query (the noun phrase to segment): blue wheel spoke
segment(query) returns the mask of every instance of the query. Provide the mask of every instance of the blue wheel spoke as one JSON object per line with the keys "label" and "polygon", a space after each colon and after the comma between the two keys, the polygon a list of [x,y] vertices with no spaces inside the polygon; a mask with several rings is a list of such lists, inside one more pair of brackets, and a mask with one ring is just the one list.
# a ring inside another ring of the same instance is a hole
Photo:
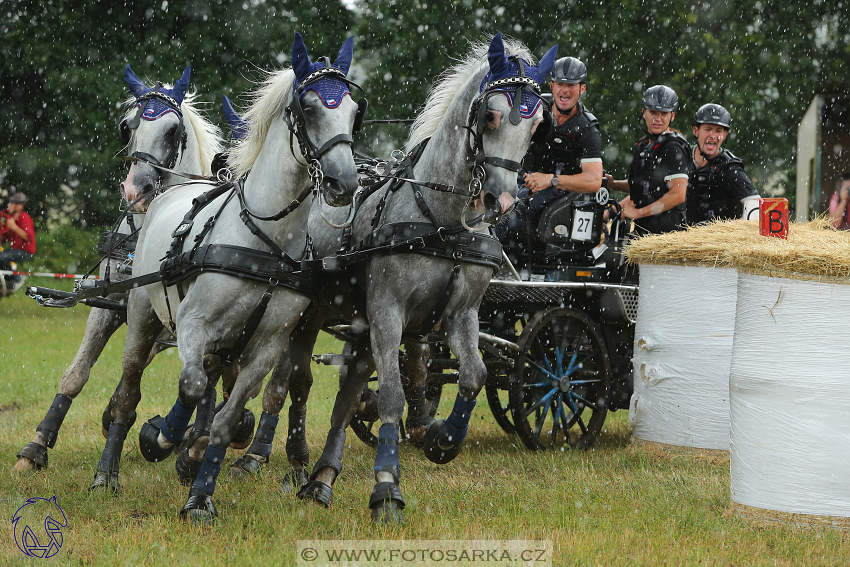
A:
{"label": "blue wheel spoke", "polygon": [[549,369],[541,367],[539,364],[532,360],[528,360],[528,365],[536,369],[545,375],[548,376],[554,380],[558,380],[561,378]]}
{"label": "blue wheel spoke", "polygon": [[547,403],[558,390],[557,388],[554,388],[546,394],[537,402],[527,409],[525,413],[525,417],[526,417],[536,410],[540,408],[543,404]]}
{"label": "blue wheel spoke", "polygon": [[591,384],[600,383],[603,381],[600,379],[592,379],[590,380],[571,380],[570,383],[572,385],[584,385]]}
{"label": "blue wheel spoke", "polygon": [[582,396],[571,391],[571,396],[576,399],[580,401],[587,407],[595,411],[599,409],[597,405],[591,402]]}
{"label": "blue wheel spoke", "polygon": [[521,386],[522,388],[527,389],[539,387],[554,387],[554,385],[551,380],[549,381],[530,384],[525,384]]}
{"label": "blue wheel spoke", "polygon": [[552,394],[554,394],[556,390],[554,390],[548,394],[549,398],[543,411],[537,416],[535,424],[535,438],[539,437],[541,431],[550,408],[552,400]]}

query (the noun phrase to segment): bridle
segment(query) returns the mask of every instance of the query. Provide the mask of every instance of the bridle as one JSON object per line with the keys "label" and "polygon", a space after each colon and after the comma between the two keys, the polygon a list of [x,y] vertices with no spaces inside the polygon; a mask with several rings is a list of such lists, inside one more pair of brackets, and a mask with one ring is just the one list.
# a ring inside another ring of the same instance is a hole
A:
{"label": "bridle", "polygon": [[182,152],[186,150],[188,139],[184,123],[184,118],[180,103],[174,98],[162,91],[162,83],[158,82],[154,88],[136,99],[137,110],[131,118],[122,120],[119,126],[119,134],[124,145],[129,144],[133,133],[138,127],[147,101],[154,100],[159,100],[163,102],[178,116],[179,122],[171,141],[171,147],[165,159],[161,161],[154,156],[146,152],[134,151],[131,155],[124,157],[122,161],[136,162],[140,161],[154,168],[159,173],[154,192],[160,191],[162,184],[162,173],[165,172],[191,179],[211,180],[206,177],[174,171],[175,166]]}
{"label": "bridle", "polygon": [[[290,150],[298,163],[308,168],[311,184],[296,200],[300,205],[312,188],[313,200],[318,203],[321,217],[332,228],[339,229],[349,227],[355,215],[354,199],[346,222],[340,225],[333,224],[326,216],[322,207],[321,191],[325,176],[321,166],[320,158],[334,146],[340,143],[349,144],[353,152],[353,137],[361,128],[368,105],[364,90],[359,85],[348,79],[343,71],[331,65],[327,57],[318,58],[325,66],[307,75],[294,90],[291,101],[284,110],[284,118],[290,133]],[[354,87],[362,93],[357,103],[358,107],[351,134],[344,133],[334,136],[318,147],[308,138],[306,126],[306,121],[300,101],[301,96],[315,83],[324,78],[330,78],[341,81],[349,87]],[[295,155],[293,140],[297,140],[303,162]],[[245,209],[252,216],[257,217]]]}
{"label": "bridle", "polygon": [[[552,119],[548,104],[540,95],[540,86],[538,82],[526,75],[523,60],[515,55],[508,58],[516,64],[519,75],[490,81],[482,85],[477,96],[471,104],[466,127],[470,151],[467,161],[468,167],[473,171],[468,191],[469,198],[461,215],[461,224],[468,230],[472,230],[467,224],[465,219],[467,210],[474,199],[482,192],[486,179],[485,163],[517,173],[523,165],[518,161],[487,155],[483,145],[483,136],[487,126],[488,99],[499,94],[509,94],[512,90],[514,103],[509,114],[511,124],[518,125],[522,119],[521,104],[523,91],[529,91],[540,100],[544,110],[544,121],[546,125],[533,134],[533,142],[544,133],[547,138]],[[498,216],[485,212],[484,221],[491,225],[497,223]]]}

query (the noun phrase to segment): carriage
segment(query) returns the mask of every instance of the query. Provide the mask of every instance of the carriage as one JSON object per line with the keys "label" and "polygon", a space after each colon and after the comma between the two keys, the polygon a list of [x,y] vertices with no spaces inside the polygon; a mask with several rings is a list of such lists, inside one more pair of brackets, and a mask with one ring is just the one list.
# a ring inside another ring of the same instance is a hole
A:
{"label": "carriage", "polygon": [[[628,408],[632,390],[631,358],[638,298],[637,274],[624,263],[623,250],[628,241],[630,221],[620,218],[618,208],[604,187],[596,195],[566,196],[552,203],[523,237],[504,243],[504,265],[490,281],[479,310],[479,348],[487,368],[486,399],[496,421],[506,433],[517,434],[530,450],[572,447],[586,449],[592,446],[601,430],[608,411]],[[427,378],[423,401],[431,418],[435,416],[444,385],[458,382],[458,362],[446,344],[438,328],[423,338],[408,337],[398,355],[408,404],[420,402],[404,373],[417,356],[408,354],[411,345],[427,346]],[[365,330],[335,316],[322,329],[344,343],[342,354],[317,354],[312,357],[318,363],[340,366],[340,381],[344,382],[350,365],[357,363],[356,334]],[[364,443],[378,445],[375,375],[361,394],[361,408],[350,424],[353,431]],[[383,165],[371,159],[360,159],[361,173],[366,179]],[[606,210],[612,221],[604,220]]]}

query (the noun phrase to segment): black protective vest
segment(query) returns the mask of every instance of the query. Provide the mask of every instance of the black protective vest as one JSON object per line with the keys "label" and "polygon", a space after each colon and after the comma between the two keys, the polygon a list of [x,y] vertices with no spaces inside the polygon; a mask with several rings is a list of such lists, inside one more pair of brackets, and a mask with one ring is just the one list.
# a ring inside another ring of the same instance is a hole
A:
{"label": "black protective vest", "polygon": [[[630,170],[629,181],[630,196],[636,208],[642,208],[660,199],[668,190],[668,186],[664,178],[667,174],[668,169],[662,166],[661,162],[664,156],[663,150],[667,144],[676,144],[680,146],[684,156],[689,155],[690,147],[684,137],[677,132],[670,132],[653,137],[648,135],[640,139],[636,146]],[[684,210],[683,204],[676,207]]]}
{"label": "black protective vest", "polygon": [[714,218],[727,219],[735,219],[740,218],[742,210],[741,202],[733,187],[728,187],[724,182],[724,172],[732,165],[743,165],[742,161],[729,151],[724,148],[718,156],[710,160],[703,166],[692,170],[689,176],[689,185],[687,195],[688,222],[695,223],[710,220]]}
{"label": "black protective vest", "polygon": [[562,125],[556,125],[552,134],[548,139],[545,147],[536,151],[533,147],[534,158],[533,170],[545,173],[555,173],[560,165],[560,175],[573,175],[582,173],[581,160],[585,153],[583,136],[588,129],[594,128],[598,130],[598,121],[595,116],[580,105],[579,112]]}

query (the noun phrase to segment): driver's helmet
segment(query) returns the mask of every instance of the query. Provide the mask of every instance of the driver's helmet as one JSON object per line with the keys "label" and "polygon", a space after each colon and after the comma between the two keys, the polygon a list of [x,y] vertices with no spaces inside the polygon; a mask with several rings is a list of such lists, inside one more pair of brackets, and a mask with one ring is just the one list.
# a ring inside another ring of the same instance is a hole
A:
{"label": "driver's helmet", "polygon": [[550,77],[550,81],[571,84],[581,84],[586,83],[587,77],[587,70],[585,64],[577,58],[571,57],[564,57],[555,61]]}
{"label": "driver's helmet", "polygon": [[647,89],[644,93],[642,102],[645,109],[666,112],[673,112],[677,110],[679,105],[678,101],[678,97],[674,90],[664,85],[657,85]]}
{"label": "driver's helmet", "polygon": [[709,103],[700,107],[693,116],[693,125],[697,127],[702,124],[712,124],[721,126],[729,131],[731,124],[731,115],[728,110],[719,104]]}

